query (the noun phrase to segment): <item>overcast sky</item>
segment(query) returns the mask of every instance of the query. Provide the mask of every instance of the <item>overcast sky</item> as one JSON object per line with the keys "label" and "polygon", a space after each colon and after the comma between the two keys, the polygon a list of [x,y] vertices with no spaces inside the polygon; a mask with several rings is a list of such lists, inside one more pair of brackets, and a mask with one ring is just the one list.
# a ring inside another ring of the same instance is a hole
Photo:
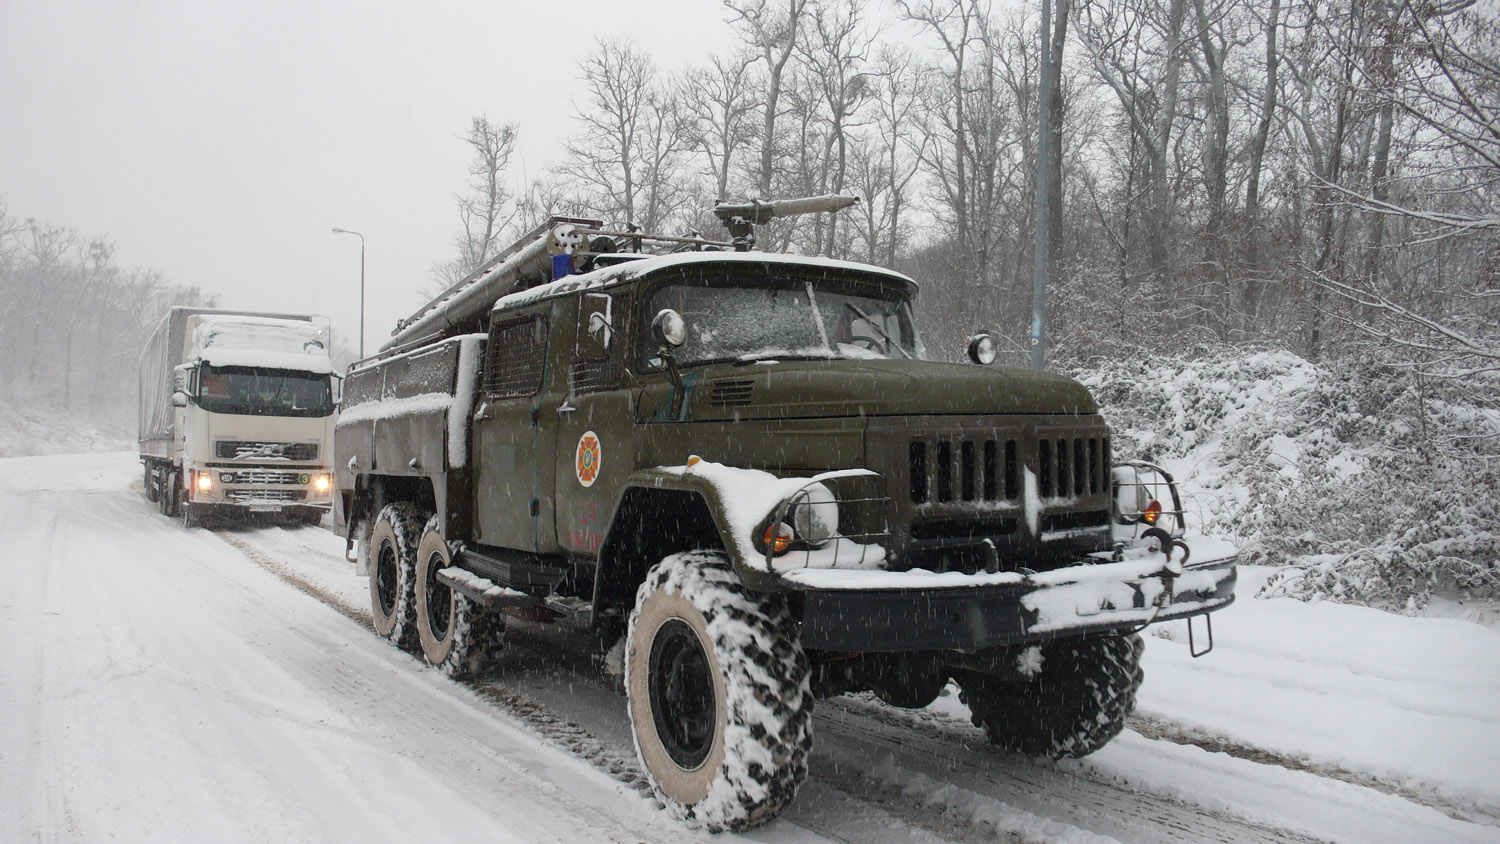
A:
{"label": "overcast sky", "polygon": [[353,346],[358,324],[359,238],[331,233],[335,226],[363,232],[367,241],[367,353],[385,340],[395,320],[416,308],[433,263],[450,257],[457,220],[453,197],[466,180],[467,147],[459,138],[474,114],[519,123],[524,168],[533,173],[560,158],[559,139],[572,133],[578,62],[600,35],[634,38],[668,71],[730,49],[734,37],[717,0],[370,2],[179,0],[0,0],[0,191],[12,214],[74,226],[86,235],[109,234],[120,265],[159,268],[175,283],[195,284],[218,294],[224,307],[321,312]]}

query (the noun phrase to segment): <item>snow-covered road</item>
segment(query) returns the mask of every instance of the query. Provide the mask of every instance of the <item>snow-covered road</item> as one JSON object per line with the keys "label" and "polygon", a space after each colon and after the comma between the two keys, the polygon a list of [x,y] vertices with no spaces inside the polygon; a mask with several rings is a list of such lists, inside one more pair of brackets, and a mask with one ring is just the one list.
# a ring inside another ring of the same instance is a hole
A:
{"label": "snow-covered road", "polygon": [[[0,459],[0,772],[0,841],[687,841],[708,838],[674,823],[641,794],[621,698],[579,669],[566,631],[516,626],[500,677],[470,686],[452,683],[369,633],[364,582],[341,557],[342,541],[322,530],[266,527],[186,531],[145,502],[133,454]],[[954,694],[915,714],[854,697],[820,703],[811,779],[785,817],[742,838],[770,843],[827,841],[1197,841],[1500,842],[1500,633],[1469,622],[1403,618],[1352,607],[1252,600],[1244,590],[1240,601],[1217,618],[1215,653],[1191,660],[1180,626],[1149,637],[1139,715],[1121,738],[1090,758],[1051,765],[1000,754],[985,745]],[[1251,570],[1241,578],[1251,587],[1265,574]]]}

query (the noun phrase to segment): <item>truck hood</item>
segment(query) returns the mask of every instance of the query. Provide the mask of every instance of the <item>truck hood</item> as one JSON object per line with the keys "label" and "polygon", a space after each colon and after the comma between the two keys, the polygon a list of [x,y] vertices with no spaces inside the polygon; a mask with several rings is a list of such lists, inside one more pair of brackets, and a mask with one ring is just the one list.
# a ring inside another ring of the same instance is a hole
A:
{"label": "truck hood", "polygon": [[683,376],[690,389],[691,418],[697,421],[734,418],[755,419],[855,416],[1035,414],[1095,414],[1098,408],[1086,388],[1071,378],[1053,373],[978,365],[896,360],[860,361],[838,360],[716,365]]}

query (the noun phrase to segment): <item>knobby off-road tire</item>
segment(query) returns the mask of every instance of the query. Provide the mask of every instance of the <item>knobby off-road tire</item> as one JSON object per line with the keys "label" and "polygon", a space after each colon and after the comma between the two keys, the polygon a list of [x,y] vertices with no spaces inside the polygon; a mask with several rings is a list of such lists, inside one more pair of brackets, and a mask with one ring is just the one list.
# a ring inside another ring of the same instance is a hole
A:
{"label": "knobby off-road tire", "polygon": [[1040,673],[1024,682],[971,673],[958,675],[962,701],[969,706],[973,723],[983,728],[992,744],[1028,755],[1053,758],[1082,757],[1099,749],[1120,733],[1135,704],[1136,693],[1144,677],[1138,661],[1145,646],[1139,634],[1120,636],[1090,636],[1060,640],[1043,646]]}
{"label": "knobby off-road tire", "polygon": [[809,665],[783,597],[747,591],[722,553],[701,551],[671,555],[651,569],[637,593],[635,609],[629,619],[625,663],[627,699],[637,752],[659,800],[674,816],[713,832],[748,829],[772,818],[792,800],[807,774],[813,700]]}
{"label": "knobby off-road tire", "polygon": [[405,501],[385,505],[376,518],[370,541],[370,571],[369,580],[373,625],[377,634],[390,640],[399,647],[414,651],[418,646],[414,589],[415,579],[414,565],[425,517],[419,509]]}
{"label": "knobby off-road tire", "polygon": [[425,661],[455,678],[470,677],[481,673],[491,665],[503,646],[505,628],[503,617],[498,610],[488,609],[437,580],[437,572],[451,565],[453,550],[444,540],[439,517],[434,515],[426,523],[416,555],[415,578],[415,606],[416,624],[421,652]]}

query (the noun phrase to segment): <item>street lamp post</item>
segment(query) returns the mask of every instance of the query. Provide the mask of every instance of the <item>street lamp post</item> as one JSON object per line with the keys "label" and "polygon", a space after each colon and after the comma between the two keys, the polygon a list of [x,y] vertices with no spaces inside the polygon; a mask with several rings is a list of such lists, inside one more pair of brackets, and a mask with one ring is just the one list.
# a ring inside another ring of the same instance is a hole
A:
{"label": "street lamp post", "polygon": [[365,319],[365,238],[361,233],[337,227],[333,227],[332,232],[356,235],[361,240],[360,289],[360,326],[359,355],[360,359],[364,359]]}

